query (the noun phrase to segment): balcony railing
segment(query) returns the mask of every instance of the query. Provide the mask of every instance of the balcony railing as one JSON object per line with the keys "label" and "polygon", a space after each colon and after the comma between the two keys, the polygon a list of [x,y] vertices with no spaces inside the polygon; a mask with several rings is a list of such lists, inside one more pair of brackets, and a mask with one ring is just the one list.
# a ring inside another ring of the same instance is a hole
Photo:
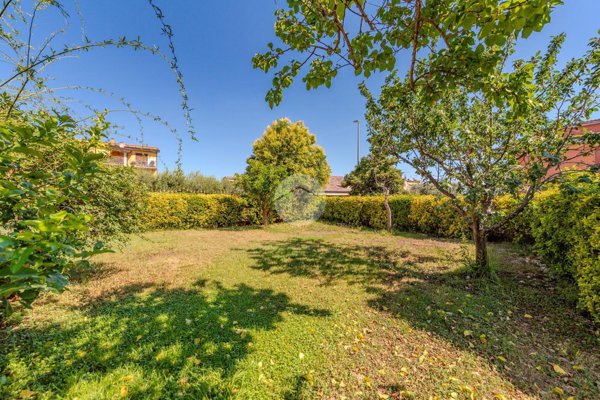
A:
{"label": "balcony railing", "polygon": [[156,162],[153,160],[140,160],[130,161],[128,164],[123,157],[110,157],[107,162],[111,165],[119,166],[128,165],[132,167],[141,168],[156,169]]}
{"label": "balcony railing", "polygon": [[129,164],[130,166],[140,168],[156,168],[156,164],[155,161],[151,160],[137,160],[135,161],[131,161]]}
{"label": "balcony railing", "polygon": [[125,165],[124,158],[122,157],[111,157],[108,159],[108,163],[112,165]]}

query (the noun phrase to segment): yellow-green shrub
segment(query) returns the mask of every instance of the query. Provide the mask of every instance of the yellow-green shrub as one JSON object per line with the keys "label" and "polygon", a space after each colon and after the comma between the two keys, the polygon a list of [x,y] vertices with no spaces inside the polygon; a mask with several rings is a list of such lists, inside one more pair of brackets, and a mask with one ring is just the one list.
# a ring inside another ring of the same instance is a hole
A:
{"label": "yellow-green shrub", "polygon": [[590,185],[580,187],[578,191],[568,192],[563,192],[556,190],[548,191],[534,203],[531,209],[531,231],[534,241],[534,250],[555,274],[573,282],[577,289],[580,306],[590,312],[596,320],[600,322],[600,191],[597,186]]}
{"label": "yellow-green shrub", "polygon": [[[465,222],[452,206],[448,200],[436,196],[410,195],[395,195],[390,197],[389,202],[393,217],[392,221],[395,229],[431,234],[442,237],[462,237],[468,230]],[[362,226],[380,229],[385,228],[387,220],[383,196],[362,197],[358,196],[347,196],[343,197],[327,197],[325,209],[322,220],[353,226]]]}
{"label": "yellow-green shrub", "polygon": [[249,205],[247,201],[238,196],[217,194],[213,195],[172,193],[151,193],[147,200],[143,221],[143,225],[147,230],[168,229],[212,228],[255,224],[258,220],[255,209]]}

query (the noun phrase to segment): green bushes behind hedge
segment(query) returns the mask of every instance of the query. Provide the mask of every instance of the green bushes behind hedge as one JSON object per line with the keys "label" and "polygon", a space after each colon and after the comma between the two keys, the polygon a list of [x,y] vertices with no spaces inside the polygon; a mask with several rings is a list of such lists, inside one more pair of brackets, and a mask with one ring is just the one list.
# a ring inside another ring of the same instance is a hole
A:
{"label": "green bushes behind hedge", "polygon": [[246,200],[238,196],[233,195],[209,194],[151,193],[148,198],[142,224],[146,230],[172,229],[213,228],[246,225],[258,224],[258,215],[254,207],[250,206]]}

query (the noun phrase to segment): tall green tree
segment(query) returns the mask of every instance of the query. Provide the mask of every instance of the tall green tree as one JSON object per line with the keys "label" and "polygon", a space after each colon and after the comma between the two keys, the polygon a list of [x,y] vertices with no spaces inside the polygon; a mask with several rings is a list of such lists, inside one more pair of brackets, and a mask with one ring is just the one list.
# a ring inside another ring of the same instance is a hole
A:
{"label": "tall green tree", "polygon": [[498,84],[495,66],[504,59],[503,45],[512,38],[527,37],[533,32],[541,30],[550,20],[551,11],[563,0],[389,0],[373,2],[362,0],[287,0],[287,6],[276,10],[275,33],[282,43],[278,45],[269,42],[267,51],[253,58],[254,67],[266,71],[275,70],[272,89],[267,93],[266,99],[271,106],[281,103],[284,90],[300,75],[307,89],[330,85],[340,69],[348,66],[358,75],[368,77],[375,72],[389,72],[405,68],[408,72],[407,83],[412,87],[421,86],[424,94],[435,95],[449,85],[467,85],[470,89],[487,91],[489,95],[515,94],[521,87],[511,79],[504,79]]}
{"label": "tall green tree", "polygon": [[392,212],[389,203],[389,194],[403,191],[404,180],[402,173],[396,166],[398,162],[394,156],[373,152],[374,148],[369,156],[362,158],[354,171],[344,177],[344,182],[345,186],[351,186],[351,195],[365,195],[384,194],[384,206],[386,210],[386,229],[392,232]]}
{"label": "tall green tree", "polygon": [[351,189],[351,195],[376,195],[383,194],[387,191],[390,195],[403,192],[404,180],[402,171],[398,169],[393,159],[389,157],[382,157],[374,154],[370,154],[361,158],[359,164],[348,174],[344,178],[344,186]]}
{"label": "tall green tree", "polygon": [[324,186],[330,175],[331,171],[322,148],[316,144],[316,138],[302,122],[293,122],[285,118],[273,122],[253,145],[253,154],[248,158],[246,172],[241,175],[237,176],[237,182],[247,196],[257,202],[261,210],[263,224],[268,224],[272,216],[273,210],[274,194],[278,186],[287,178],[297,175],[308,176]]}
{"label": "tall green tree", "polygon": [[[581,133],[574,129],[598,108],[600,92],[600,39],[590,41],[590,48],[584,57],[572,60],[562,69],[557,68],[557,57],[564,39],[563,34],[553,39],[545,55],[537,55],[527,62],[518,60],[514,66],[522,87],[527,93],[527,110],[508,101],[503,103],[481,91],[475,92],[459,87],[444,91],[435,103],[421,90],[412,90],[408,79],[389,78],[383,88],[379,98],[375,100],[363,84],[362,91],[367,99],[367,118],[371,145],[379,152],[391,155],[414,168],[416,172],[449,198],[471,228],[476,251],[475,270],[481,275],[490,275],[486,242],[488,233],[500,227],[523,210],[544,184],[570,171],[563,171],[561,165],[574,155],[566,150],[579,148],[585,151],[584,143],[598,144],[598,135],[587,132]],[[495,214],[493,203],[496,197],[505,193],[513,194],[515,201],[514,208],[504,215]]]}

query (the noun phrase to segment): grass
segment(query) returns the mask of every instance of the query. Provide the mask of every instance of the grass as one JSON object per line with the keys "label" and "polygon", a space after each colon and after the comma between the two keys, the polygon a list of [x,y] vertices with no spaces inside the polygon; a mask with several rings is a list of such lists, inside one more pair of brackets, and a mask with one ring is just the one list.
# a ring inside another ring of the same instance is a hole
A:
{"label": "grass", "polygon": [[600,344],[597,328],[556,293],[555,286],[521,250],[505,244],[491,244],[494,264],[498,266],[498,281],[487,284],[470,278],[461,269],[461,244],[418,236],[398,236],[319,224],[302,227],[278,225],[264,229],[238,230],[157,232],[133,240],[123,252],[97,257],[95,270],[79,275],[69,291],[60,295],[45,295],[34,307],[0,333],[0,398],[56,398],[79,399],[150,398],[331,399],[466,398],[600,398]]}

